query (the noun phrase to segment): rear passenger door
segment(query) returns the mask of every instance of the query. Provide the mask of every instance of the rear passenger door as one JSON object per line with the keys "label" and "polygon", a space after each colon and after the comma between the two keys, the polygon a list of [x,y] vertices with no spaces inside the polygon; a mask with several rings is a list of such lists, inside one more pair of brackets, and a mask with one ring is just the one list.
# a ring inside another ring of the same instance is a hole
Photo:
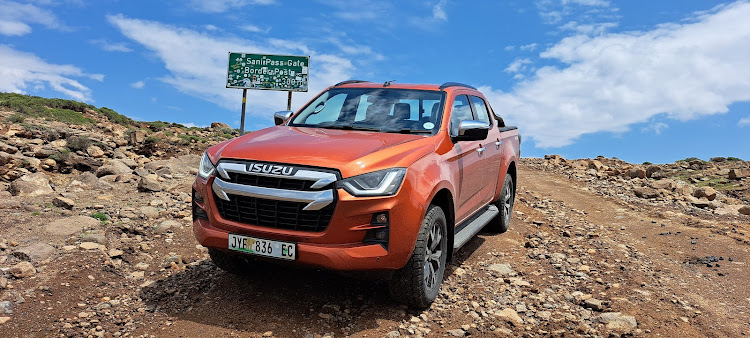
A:
{"label": "rear passenger door", "polygon": [[496,123],[490,114],[488,106],[482,98],[470,95],[469,98],[475,118],[480,121],[486,122],[491,126],[487,137],[483,143],[485,149],[484,156],[484,160],[482,174],[484,183],[481,189],[481,193],[485,196],[482,205],[492,200],[499,177],[499,171],[501,167],[502,153],[501,141],[499,137],[499,132],[496,126]]}

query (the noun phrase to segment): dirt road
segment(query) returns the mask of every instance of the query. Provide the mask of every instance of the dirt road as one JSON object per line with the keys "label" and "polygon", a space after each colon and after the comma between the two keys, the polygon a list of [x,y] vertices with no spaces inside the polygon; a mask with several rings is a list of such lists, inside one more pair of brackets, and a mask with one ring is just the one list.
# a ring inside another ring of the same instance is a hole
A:
{"label": "dirt road", "polygon": [[[236,277],[216,269],[192,237],[188,218],[164,225],[175,213],[190,206],[175,193],[137,193],[133,183],[116,183],[113,190],[79,192],[73,215],[99,210],[113,217],[98,229],[106,238],[96,246],[81,246],[86,234],[63,238],[47,235],[41,230],[56,219],[72,216],[53,207],[32,208],[28,205],[45,205],[51,197],[15,199],[0,203],[0,258],[6,281],[0,284],[0,312],[2,336],[243,336],[313,337],[330,336],[548,336],[630,334],[638,336],[740,336],[750,332],[750,286],[747,218],[712,218],[605,197],[585,184],[525,162],[520,168],[519,185],[511,229],[505,234],[482,233],[454,256],[438,299],[429,310],[419,311],[390,302],[385,285],[363,277],[344,277],[331,273],[260,264],[245,277]],[[38,272],[23,278],[13,278],[7,268],[29,258],[15,252],[38,243],[48,244],[55,250],[40,262],[30,258]],[[157,215],[143,216],[148,206],[155,207]],[[189,185],[190,176],[176,179],[179,185]]]}

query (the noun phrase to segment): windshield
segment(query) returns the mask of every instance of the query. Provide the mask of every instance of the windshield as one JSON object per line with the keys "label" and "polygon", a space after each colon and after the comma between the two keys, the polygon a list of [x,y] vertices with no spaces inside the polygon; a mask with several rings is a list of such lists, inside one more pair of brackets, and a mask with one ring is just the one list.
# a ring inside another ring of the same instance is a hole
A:
{"label": "windshield", "polygon": [[302,110],[291,122],[289,126],[297,126],[342,129],[365,130],[384,132],[419,133],[432,134],[440,128],[441,114],[444,97],[444,92],[417,90],[378,88],[333,88],[323,93]]}

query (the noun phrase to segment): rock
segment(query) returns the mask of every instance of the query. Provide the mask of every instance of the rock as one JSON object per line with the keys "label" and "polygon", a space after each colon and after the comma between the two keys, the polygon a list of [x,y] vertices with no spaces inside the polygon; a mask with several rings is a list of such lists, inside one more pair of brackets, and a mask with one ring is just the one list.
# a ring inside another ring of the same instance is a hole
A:
{"label": "rock", "polygon": [[602,301],[594,298],[589,298],[584,301],[584,306],[593,310],[600,311],[604,310],[604,306]]}
{"label": "rock", "polygon": [[220,129],[230,129],[232,128],[228,125],[224,123],[220,122],[214,122],[212,123],[211,124],[211,128]]}
{"label": "rock", "polygon": [[40,173],[28,174],[23,176],[13,181],[10,186],[9,191],[14,196],[38,196],[52,193],[54,192],[49,183],[49,178],[44,173],[38,172]]}
{"label": "rock", "polygon": [[112,249],[108,251],[108,255],[110,258],[114,258],[121,257],[124,253],[124,251],[122,250],[116,249]]}
{"label": "rock", "polygon": [[100,244],[93,242],[84,242],[79,245],[79,248],[86,250],[92,250],[100,248]]}
{"label": "rock", "polygon": [[157,225],[154,230],[157,233],[165,233],[176,227],[177,228],[181,227],[181,225],[179,222],[172,220],[166,220]]}
{"label": "rock", "polygon": [[729,179],[739,179],[747,177],[750,177],[750,169],[731,169],[728,174]]}
{"label": "rock", "polygon": [[18,248],[14,251],[13,255],[21,258],[30,260],[34,262],[42,261],[52,256],[56,251],[54,247],[48,244],[44,243],[35,243]]}
{"label": "rock", "polygon": [[655,173],[661,171],[661,167],[660,167],[656,165],[649,165],[646,169],[646,177],[651,178],[652,178]]}
{"label": "rock", "polygon": [[62,236],[68,236],[79,233],[86,228],[96,228],[100,226],[100,221],[91,217],[85,216],[73,216],[54,221],[46,226],[45,229],[50,234]]}
{"label": "rock", "polygon": [[0,314],[13,314],[13,305],[11,301],[0,301]]}
{"label": "rock", "polygon": [[645,170],[641,168],[632,168],[628,170],[627,175],[628,177],[633,178],[646,178],[646,170]]}
{"label": "rock", "polygon": [[104,152],[101,148],[95,145],[91,145],[86,149],[86,153],[90,156],[95,158],[99,158],[103,157],[105,153]]}
{"label": "rock", "polygon": [[129,133],[129,144],[132,146],[138,145],[144,142],[145,142],[146,136],[146,131],[142,130],[134,130]]}
{"label": "rock", "polygon": [[81,241],[90,242],[92,242],[105,245],[107,244],[106,236],[102,233],[99,231],[95,231],[97,232],[88,233],[84,235],[81,239]]}
{"label": "rock", "polygon": [[35,268],[32,263],[28,262],[20,262],[10,268],[9,271],[14,277],[19,278],[23,278],[33,276],[37,272]]}
{"label": "rock", "polygon": [[606,325],[607,329],[618,332],[622,333],[627,334],[631,332],[637,327],[637,323],[636,319],[632,316],[625,316],[618,312],[607,312],[609,313],[604,313],[599,316],[599,320]]}
{"label": "rock", "polygon": [[510,265],[511,264],[505,263],[494,263],[494,264],[489,265],[488,270],[495,272],[497,275],[502,276],[506,276],[511,274],[512,273],[512,269]]}
{"label": "rock", "polygon": [[499,318],[511,323],[516,326],[521,326],[523,323],[523,319],[518,315],[516,311],[510,308],[506,308],[501,311],[502,312],[496,313]]}
{"label": "rock", "polygon": [[132,174],[133,170],[126,164],[119,160],[111,160],[106,162],[106,164],[96,170],[96,176],[100,177],[108,175],[117,175]]}
{"label": "rock", "polygon": [[606,168],[605,167],[600,160],[589,160],[588,163],[588,168],[598,170],[596,171],[601,171]]}
{"label": "rock", "polygon": [[138,184],[138,188],[140,191],[147,192],[157,192],[162,190],[161,184],[155,179],[151,177],[147,176],[148,177],[141,177]]}
{"label": "rock", "polygon": [[462,337],[466,335],[465,331],[463,329],[459,328],[457,329],[447,330],[447,331],[451,336],[458,337]]}
{"label": "rock", "polygon": [[656,189],[663,189],[672,191],[678,187],[676,183],[672,180],[666,179],[662,180],[659,180],[651,183],[651,187],[655,188]]}
{"label": "rock", "polygon": [[738,212],[743,215],[750,215],[750,205],[744,205],[738,209]]}
{"label": "rock", "polygon": [[652,188],[644,187],[638,187],[633,190],[635,194],[637,197],[650,199],[654,198],[659,197],[659,195],[658,191]]}
{"label": "rock", "polygon": [[56,206],[62,208],[70,210],[74,207],[75,203],[73,200],[63,197],[59,196],[54,199],[52,203]]}
{"label": "rock", "polygon": [[717,194],[715,189],[705,186],[707,187],[700,187],[694,190],[693,196],[697,198],[699,198],[704,197],[710,201],[712,201],[716,198]]}
{"label": "rock", "polygon": [[140,209],[141,213],[148,218],[152,219],[158,217],[160,212],[157,208],[151,206],[147,206]]}
{"label": "rock", "polygon": [[0,325],[4,324],[10,320],[12,318],[10,317],[0,317]]}

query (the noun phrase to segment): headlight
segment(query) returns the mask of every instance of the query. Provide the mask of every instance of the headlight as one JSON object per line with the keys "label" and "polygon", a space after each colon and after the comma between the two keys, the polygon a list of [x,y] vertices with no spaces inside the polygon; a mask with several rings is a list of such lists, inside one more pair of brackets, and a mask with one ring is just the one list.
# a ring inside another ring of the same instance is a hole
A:
{"label": "headlight", "polygon": [[406,168],[391,168],[348,178],[337,182],[337,188],[342,188],[354,196],[385,196],[394,195],[400,187],[403,181],[406,172]]}
{"label": "headlight", "polygon": [[210,160],[206,152],[205,154],[205,151],[201,159],[198,176],[204,179],[206,179],[211,175],[215,173],[215,168],[213,164]]}

